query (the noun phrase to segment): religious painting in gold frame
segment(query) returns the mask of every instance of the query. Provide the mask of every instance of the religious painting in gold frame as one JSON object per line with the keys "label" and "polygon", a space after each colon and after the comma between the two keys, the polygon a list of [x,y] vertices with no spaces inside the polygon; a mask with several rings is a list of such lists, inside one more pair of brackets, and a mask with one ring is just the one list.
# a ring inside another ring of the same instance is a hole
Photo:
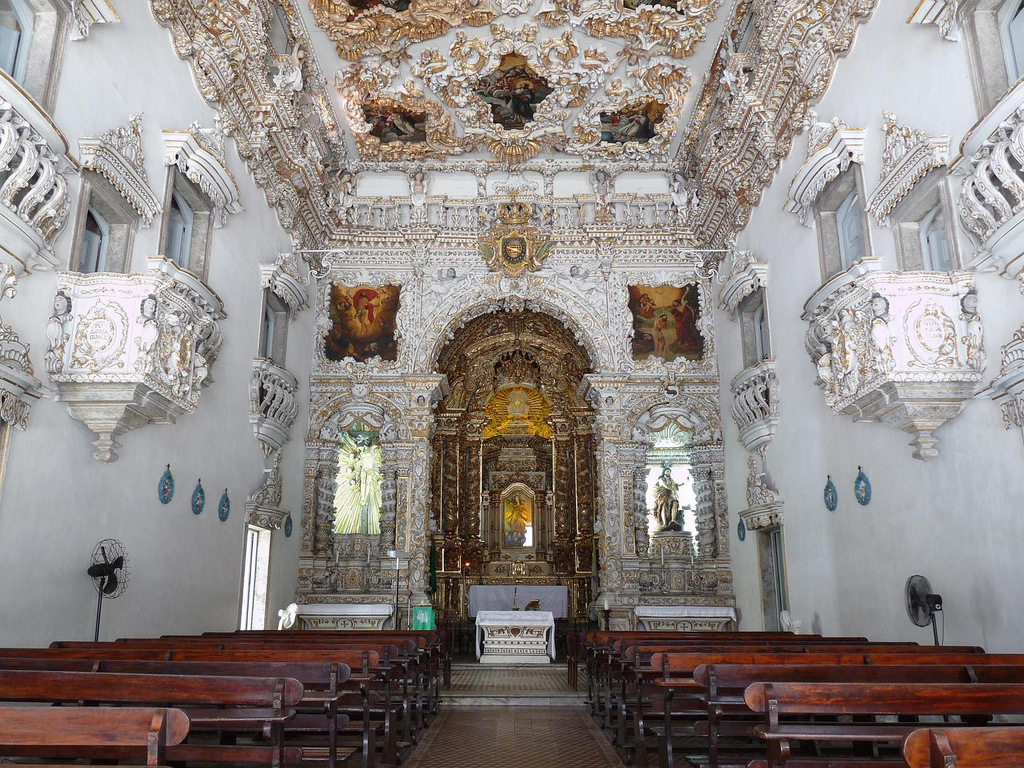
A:
{"label": "religious painting in gold frame", "polygon": [[526,549],[535,547],[535,492],[523,483],[513,483],[501,495],[502,545],[504,549]]}
{"label": "religious painting in gold frame", "polygon": [[396,361],[398,352],[396,319],[399,308],[400,287],[393,285],[372,286],[366,285],[351,287],[335,283],[330,286],[328,312],[331,325],[324,338],[324,354],[328,361],[340,361],[349,357],[361,363],[377,356],[385,361]]}
{"label": "religious painting in gold frame", "polygon": [[705,341],[700,329],[701,312],[699,290],[697,283],[691,283],[680,287],[672,286],[651,286],[637,285],[628,287],[628,303],[633,321],[632,357],[638,363],[653,357],[669,362],[682,358],[699,361],[704,355]]}

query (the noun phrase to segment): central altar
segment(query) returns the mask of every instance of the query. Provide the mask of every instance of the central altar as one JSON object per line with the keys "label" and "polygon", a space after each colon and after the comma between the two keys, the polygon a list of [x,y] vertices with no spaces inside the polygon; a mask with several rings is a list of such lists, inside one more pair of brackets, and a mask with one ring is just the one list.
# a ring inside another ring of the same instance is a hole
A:
{"label": "central altar", "polygon": [[479,611],[476,618],[476,656],[481,663],[548,663],[555,657],[554,634],[554,618],[551,612],[543,611]]}

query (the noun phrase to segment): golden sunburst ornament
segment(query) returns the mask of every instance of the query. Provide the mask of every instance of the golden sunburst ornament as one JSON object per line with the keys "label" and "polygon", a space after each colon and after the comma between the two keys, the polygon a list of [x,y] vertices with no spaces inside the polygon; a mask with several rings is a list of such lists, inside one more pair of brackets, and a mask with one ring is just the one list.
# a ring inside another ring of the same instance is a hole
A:
{"label": "golden sunburst ornament", "polygon": [[499,204],[497,211],[498,223],[485,235],[478,240],[478,247],[486,259],[488,268],[492,271],[503,271],[508,277],[517,278],[527,271],[536,272],[550,251],[551,245],[547,238],[541,237],[539,231],[528,223],[534,212],[533,204],[516,201],[514,195],[510,202]]}

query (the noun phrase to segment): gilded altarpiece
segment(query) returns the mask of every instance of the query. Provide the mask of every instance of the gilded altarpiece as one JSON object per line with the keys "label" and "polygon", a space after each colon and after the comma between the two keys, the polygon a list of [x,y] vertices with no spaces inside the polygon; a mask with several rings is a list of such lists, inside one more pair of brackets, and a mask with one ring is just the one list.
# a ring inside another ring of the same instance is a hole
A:
{"label": "gilded altarpiece", "polygon": [[[429,601],[448,615],[465,615],[468,587],[474,584],[563,584],[570,589],[570,616],[585,618],[594,604],[610,603],[613,627],[636,626],[632,608],[642,605],[734,605],[729,555],[718,377],[710,286],[696,262],[680,266],[680,252],[667,248],[628,248],[601,267],[593,250],[556,252],[539,271],[515,277],[489,272],[478,253],[458,249],[405,252],[370,245],[348,249],[319,284],[317,338],[331,330],[329,300],[333,286],[396,286],[402,296],[396,319],[397,359],[329,360],[318,343],[314,352],[299,586],[299,602],[391,603],[395,593],[395,562],[384,553],[400,551],[399,606]],[[651,436],[669,418],[693,435],[690,452],[696,498],[696,527],[689,545],[651,547],[645,497]],[[704,342],[700,359],[633,359],[628,289],[630,285],[691,287],[699,310],[695,330]],[[380,536],[335,535],[332,531],[338,436],[358,423],[378,433],[383,458]],[[529,537],[522,520],[510,529],[504,516],[515,489],[529,497]]]}

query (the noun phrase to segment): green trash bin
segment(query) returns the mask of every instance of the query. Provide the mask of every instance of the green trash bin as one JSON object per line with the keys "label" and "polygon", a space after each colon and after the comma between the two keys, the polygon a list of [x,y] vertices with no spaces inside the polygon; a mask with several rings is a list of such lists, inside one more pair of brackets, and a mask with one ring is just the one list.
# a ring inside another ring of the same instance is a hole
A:
{"label": "green trash bin", "polygon": [[413,606],[413,630],[435,630],[435,611],[432,605]]}

